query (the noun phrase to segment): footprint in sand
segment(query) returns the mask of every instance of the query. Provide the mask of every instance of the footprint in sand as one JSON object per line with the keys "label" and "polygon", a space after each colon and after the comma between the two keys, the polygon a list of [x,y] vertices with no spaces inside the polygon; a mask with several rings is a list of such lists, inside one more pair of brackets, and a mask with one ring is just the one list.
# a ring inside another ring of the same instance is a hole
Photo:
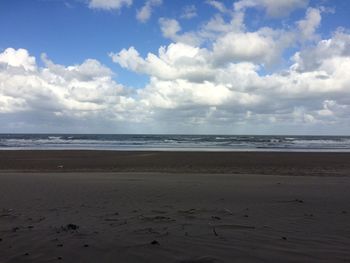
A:
{"label": "footprint in sand", "polygon": [[167,212],[168,211],[158,210],[151,210],[152,213],[161,214],[166,214]]}
{"label": "footprint in sand", "polygon": [[176,221],[176,220],[166,216],[159,216],[161,215],[155,216],[142,215],[138,216],[138,218],[139,219],[143,221],[147,221],[162,222],[171,222]]}
{"label": "footprint in sand", "polygon": [[233,230],[238,229],[236,230],[243,229],[255,229],[255,226],[244,225],[230,224],[223,224],[221,225],[211,225],[214,227],[218,229],[231,229]]}
{"label": "footprint in sand", "polygon": [[214,263],[221,262],[217,259],[212,257],[204,256],[205,257],[201,257],[192,259],[185,260],[181,260],[180,263]]}

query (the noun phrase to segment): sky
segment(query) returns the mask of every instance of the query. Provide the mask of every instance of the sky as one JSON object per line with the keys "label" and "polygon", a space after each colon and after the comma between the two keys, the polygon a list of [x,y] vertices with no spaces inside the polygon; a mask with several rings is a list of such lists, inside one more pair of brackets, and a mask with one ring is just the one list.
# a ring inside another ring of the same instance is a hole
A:
{"label": "sky", "polygon": [[0,133],[102,133],[181,134],[283,134],[316,135],[350,135],[350,1],[338,0],[54,0],[0,0]]}

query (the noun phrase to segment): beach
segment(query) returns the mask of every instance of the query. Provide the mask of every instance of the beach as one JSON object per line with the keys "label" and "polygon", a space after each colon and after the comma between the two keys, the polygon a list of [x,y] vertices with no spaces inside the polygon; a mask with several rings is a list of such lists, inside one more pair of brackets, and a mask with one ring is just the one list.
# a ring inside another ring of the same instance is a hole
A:
{"label": "beach", "polygon": [[0,262],[231,262],[350,262],[350,153],[244,152],[90,151],[43,151],[0,151]]}

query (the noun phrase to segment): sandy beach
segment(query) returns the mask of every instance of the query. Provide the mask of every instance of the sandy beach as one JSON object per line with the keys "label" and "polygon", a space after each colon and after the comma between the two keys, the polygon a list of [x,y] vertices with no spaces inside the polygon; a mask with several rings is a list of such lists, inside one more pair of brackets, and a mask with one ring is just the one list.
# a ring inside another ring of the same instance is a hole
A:
{"label": "sandy beach", "polygon": [[0,150],[0,171],[35,172],[152,172],[190,173],[255,174],[280,175],[289,175],[298,176],[302,175],[333,176],[346,176],[350,175],[350,153],[304,152],[203,152],[149,151],[100,151],[66,150],[30,150],[8,151]]}
{"label": "sandy beach", "polygon": [[251,262],[350,262],[350,187],[350,154],[344,153],[240,153],[158,152],[50,151],[0,151],[0,262]]}

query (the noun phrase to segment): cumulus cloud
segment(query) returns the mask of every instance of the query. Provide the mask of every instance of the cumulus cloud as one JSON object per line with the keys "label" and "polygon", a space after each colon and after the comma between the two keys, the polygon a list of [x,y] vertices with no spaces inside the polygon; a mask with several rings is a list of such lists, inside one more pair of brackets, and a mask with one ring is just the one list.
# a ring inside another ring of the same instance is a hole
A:
{"label": "cumulus cloud", "polygon": [[131,6],[133,2],[133,0],[89,0],[88,4],[89,8],[96,9],[111,10],[115,9],[117,10],[125,6]]}
{"label": "cumulus cloud", "polygon": [[[159,19],[160,27],[163,37],[177,43],[182,43],[194,46],[200,46],[204,43],[214,46],[217,59],[223,62],[233,60],[240,61],[244,60],[249,61],[253,61],[267,65],[271,65],[279,61],[285,49],[297,44],[297,42],[313,41],[317,40],[316,31],[320,24],[322,8],[310,8],[306,10],[305,18],[297,21],[295,27],[291,27],[287,29],[282,28],[280,29],[276,28],[264,27],[259,28],[255,31],[248,31],[245,24],[245,8],[241,7],[233,11],[226,10],[229,16],[222,14],[216,14],[203,24],[195,31],[191,31],[183,32],[182,28],[178,20],[164,17]],[[218,1],[214,0],[206,2],[217,7],[224,12],[224,5]]]}
{"label": "cumulus cloud", "polygon": [[[103,120],[107,123],[174,123],[179,122],[184,124],[183,129],[199,125],[233,125],[237,126],[286,124],[324,125],[331,123],[345,123],[350,112],[349,85],[350,55],[347,47],[350,43],[350,35],[338,30],[329,40],[321,40],[313,46],[308,47],[307,52],[300,51],[295,55],[296,59],[289,69],[284,71],[265,75],[259,74],[260,67],[256,62],[232,61],[225,64],[215,64],[215,49],[201,48],[181,43],[172,43],[165,47],[161,47],[157,54],[150,53],[144,58],[132,47],[110,55],[115,62],[127,69],[150,76],[150,81],[143,89],[129,90],[114,81],[112,71],[96,60],[89,59],[78,65],[65,66],[56,64],[42,54],[44,66],[40,67],[35,63],[35,59],[25,50],[8,49],[0,54],[0,115],[5,116],[22,113],[25,119],[30,112],[35,116],[45,113],[45,119],[60,121],[75,120],[84,120],[89,123]],[[306,56],[309,52],[320,55]]]}
{"label": "cumulus cloud", "polygon": [[271,17],[276,18],[289,15],[291,12],[299,8],[304,8],[308,6],[308,4],[309,0],[277,0],[279,1],[273,0],[241,0],[234,3],[234,7],[236,11],[245,10],[243,9],[250,8],[262,8],[266,10],[266,14]]}
{"label": "cumulus cloud", "polygon": [[208,0],[205,2],[209,5],[210,5],[219,11],[219,12],[224,13],[228,13],[229,11],[223,3],[217,0]]}
{"label": "cumulus cloud", "polygon": [[154,7],[158,6],[162,4],[162,0],[147,0],[144,5],[141,9],[137,10],[136,16],[137,20],[143,23],[147,22],[150,18]]}
{"label": "cumulus cloud", "polygon": [[16,50],[12,48],[8,48],[2,53],[0,53],[0,63],[7,66],[8,67],[17,67],[22,68],[27,71],[32,71],[36,70],[36,61],[34,57],[30,56],[29,55],[28,51],[24,49],[20,49]]}
{"label": "cumulus cloud", "polygon": [[[298,21],[294,21],[289,28],[258,27],[254,30],[248,30],[244,22],[246,8],[254,7],[264,8],[269,16],[274,16],[276,11],[286,14],[298,8],[304,8],[307,1],[296,0],[290,1],[243,0],[236,2],[234,11],[229,14],[216,14],[196,30],[188,32],[183,30],[178,20],[166,18],[159,19],[162,35],[170,41],[156,51],[142,56],[134,45],[109,54],[112,60],[124,69],[148,76],[150,81],[142,88],[138,89],[127,88],[115,82],[112,70],[94,59],[88,59],[77,65],[60,65],[53,62],[44,53],[41,58],[43,66],[38,65],[35,57],[31,56],[27,50],[9,48],[0,53],[0,119],[10,115],[21,123],[20,115],[27,119],[39,119],[76,122],[83,120],[87,123],[123,123],[123,127],[142,125],[158,127],[158,132],[164,132],[160,127],[164,127],[176,132],[194,132],[196,127],[206,129],[209,133],[219,127],[217,131],[233,132],[242,131],[254,132],[257,128],[277,133],[284,127],[288,131],[297,131],[301,127],[313,127],[314,131],[324,126],[341,127],[345,130],[350,127],[349,121],[350,111],[350,33],[340,28],[327,39],[322,39],[317,30],[321,24],[322,8],[305,8],[305,17]],[[286,50],[295,53],[288,56],[288,61],[281,62]],[[269,71],[275,65],[279,70]]]}
{"label": "cumulus cloud", "polygon": [[160,18],[159,21],[161,28],[162,33],[164,37],[169,38],[173,40],[178,37],[178,32],[181,31],[181,27],[178,21],[174,19],[172,19]]}
{"label": "cumulus cloud", "polygon": [[309,47],[297,52],[292,58],[294,62],[293,69],[300,72],[311,72],[321,68],[326,72],[333,72],[337,67],[337,60],[343,60],[349,58],[350,54],[350,36],[346,33],[341,30],[337,30],[334,34],[332,38],[319,41],[315,46]]}
{"label": "cumulus cloud", "polygon": [[196,5],[188,5],[183,8],[182,13],[180,17],[184,19],[189,19],[193,18],[197,16],[197,10],[195,6]]}
{"label": "cumulus cloud", "polygon": [[201,41],[199,35],[193,32],[189,32],[181,33],[182,29],[179,23],[176,19],[160,18],[159,21],[161,31],[164,37],[169,39],[175,42],[180,42],[189,44],[193,44],[195,45],[200,43]]}
{"label": "cumulus cloud", "polygon": [[126,50],[126,49],[121,50],[118,54],[112,53],[110,53],[110,56],[114,62],[118,63],[121,67],[126,68],[139,73],[143,71],[143,67],[145,63],[145,61],[140,57],[139,53],[134,47],[130,47],[130,48]]}
{"label": "cumulus cloud", "polygon": [[244,13],[242,12],[236,12],[238,13],[234,13],[232,19],[228,22],[226,22],[222,15],[216,15],[209,20],[208,22],[203,25],[200,34],[202,37],[207,38],[214,41],[220,36],[227,33],[232,32],[244,32],[245,30],[244,19]]}
{"label": "cumulus cloud", "polygon": [[[261,68],[258,64],[260,60],[270,60],[268,51],[275,51],[276,47],[273,39],[259,39],[261,36],[247,32],[244,36],[236,35],[224,35],[233,41],[216,41],[212,49],[198,47],[182,43],[173,43],[166,47],[159,48],[158,54],[150,53],[143,59],[134,48],[125,49],[117,53],[111,54],[113,61],[130,70],[151,76],[151,82],[138,93],[139,99],[146,105],[154,109],[157,118],[169,114],[169,110],[173,110],[173,115],[184,117],[191,108],[191,115],[181,121],[194,124],[214,122],[253,123],[276,123],[318,125],[329,123],[335,120],[339,122],[343,121],[350,104],[348,87],[350,83],[350,78],[347,73],[350,69],[350,59],[347,48],[349,35],[343,32],[337,32],[330,40],[322,40],[304,50],[297,52],[294,56],[294,62],[289,69],[281,72],[263,75],[258,73]],[[259,43],[256,47],[248,44],[254,42]],[[266,40],[266,48],[260,49],[264,44]],[[310,64],[308,71],[304,64]],[[234,43],[237,39],[243,43]],[[230,46],[226,51],[225,44]],[[242,50],[239,54],[234,52]]]}
{"label": "cumulus cloud", "polygon": [[[211,78],[213,73],[208,66],[205,56],[206,50],[190,46],[186,44],[180,43],[175,44],[174,43],[166,47],[161,47],[159,50],[157,55],[149,53],[145,59],[141,57],[135,48],[131,47],[128,49],[124,49],[117,53],[111,53],[110,55],[114,61],[123,67],[134,71],[138,73],[146,74],[157,77],[157,78],[167,80],[187,77],[193,80],[202,81],[206,80],[208,77]],[[200,66],[202,71],[197,71]]]}
{"label": "cumulus cloud", "polygon": [[311,40],[315,38],[315,32],[316,30],[319,26],[321,22],[321,18],[320,9],[314,8],[308,8],[306,15],[306,18],[297,22],[298,28],[301,34],[301,36],[300,36],[302,40]]}
{"label": "cumulus cloud", "polygon": [[264,62],[268,63],[274,60],[276,55],[276,48],[275,43],[272,38],[262,35],[257,32],[240,33],[236,33],[232,32],[234,33],[229,33],[222,37],[217,40],[214,44],[213,51],[213,55],[215,58],[216,63],[220,64],[229,62],[250,61],[259,63]]}
{"label": "cumulus cloud", "polygon": [[[72,120],[72,127],[85,122],[84,127],[91,121],[105,121],[105,123],[129,120],[137,121],[142,114],[130,113],[139,108],[131,95],[126,96],[126,91],[124,87],[113,80],[113,74],[111,70],[94,59],[87,59],[82,64],[67,66],[56,64],[47,58],[45,53],[42,57],[45,67],[39,67],[35,62],[35,58],[29,55],[28,50],[8,48],[0,54],[0,112],[1,118],[8,116],[17,116],[19,123],[27,121],[26,125],[30,125],[31,119],[38,120],[41,116],[45,115],[44,123],[37,123],[38,129],[46,129],[45,125],[50,122],[53,127],[60,128],[59,122]],[[3,128],[9,127],[5,122]],[[19,114],[24,118],[20,120]]]}

